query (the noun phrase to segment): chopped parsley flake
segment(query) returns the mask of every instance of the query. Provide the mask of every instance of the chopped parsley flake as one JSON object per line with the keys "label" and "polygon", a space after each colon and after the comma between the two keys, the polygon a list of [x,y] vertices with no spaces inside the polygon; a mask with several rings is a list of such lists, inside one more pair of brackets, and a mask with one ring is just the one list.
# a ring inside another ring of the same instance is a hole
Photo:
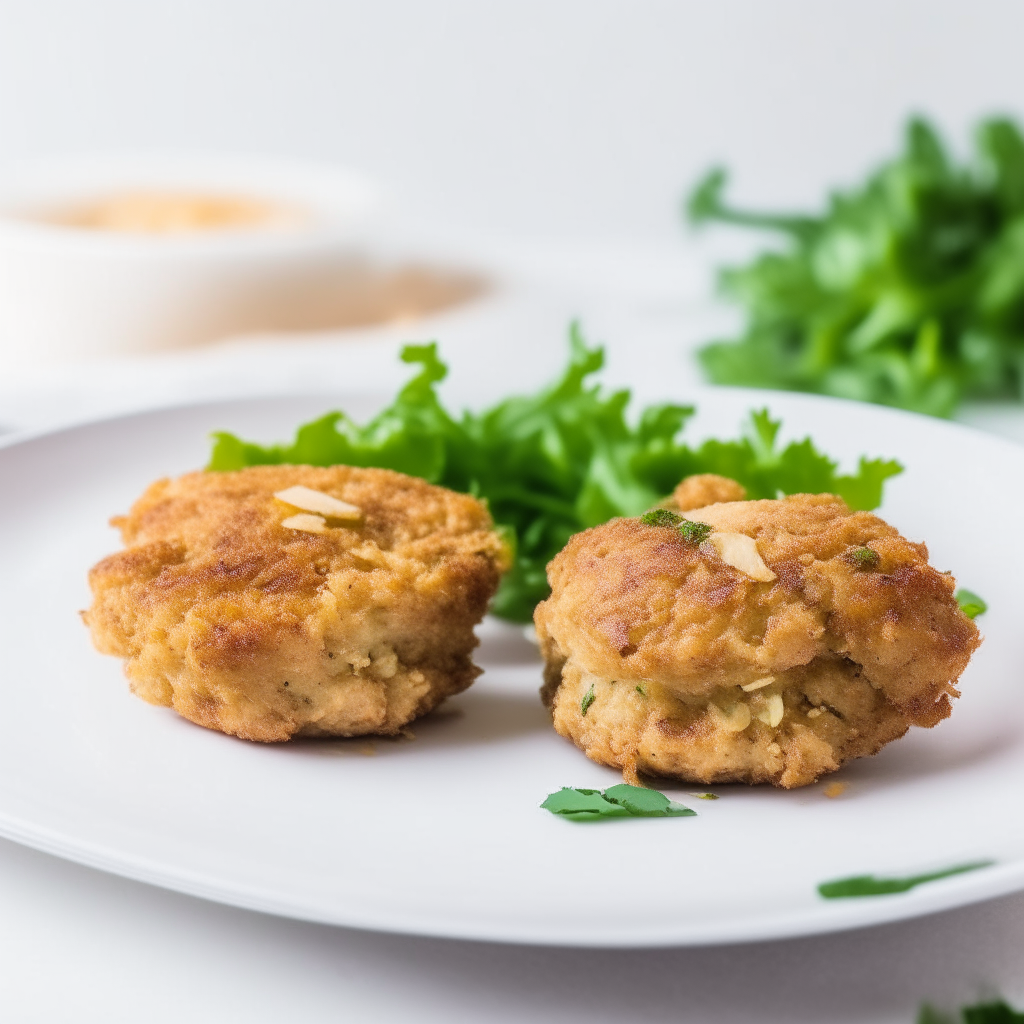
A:
{"label": "chopped parsley flake", "polygon": [[709,525],[704,523],[696,522],[683,518],[677,527],[685,540],[693,544],[698,545],[704,542],[713,531],[713,528]]}
{"label": "chopped parsley flake", "polygon": [[818,891],[821,896],[828,899],[849,898],[900,893],[906,892],[922,884],[942,879],[991,865],[994,862],[986,860],[966,864],[931,873],[900,878],[881,878],[870,875],[856,876],[823,883],[818,886]]}
{"label": "chopped parsley flake", "polygon": [[960,589],[956,592],[955,597],[961,609],[969,618],[973,619],[988,610],[987,604],[980,596],[969,590],[965,589]]}
{"label": "chopped parsley flake", "polygon": [[549,795],[540,806],[554,814],[576,821],[593,821],[608,818],[637,817],[675,817],[696,816],[694,811],[670,800],[663,794],[657,791],[626,784],[620,784],[604,790],[565,787]]}
{"label": "chopped parsley flake", "polygon": [[879,553],[868,547],[860,547],[853,550],[849,553],[849,558],[858,569],[869,570],[876,568],[880,560]]}
{"label": "chopped parsley flake", "polygon": [[712,527],[706,524],[692,521],[666,509],[652,509],[640,517],[641,522],[649,526],[672,528],[676,528],[686,541],[699,546],[713,531]]}
{"label": "chopped parsley flake", "polygon": [[592,683],[588,690],[583,697],[581,701],[581,715],[585,717],[590,707],[595,702],[595,687]]}
{"label": "chopped parsley flake", "polygon": [[647,512],[640,517],[642,523],[649,526],[662,527],[674,527],[682,521],[683,517],[667,509],[654,509]]}
{"label": "chopped parsley flake", "polygon": [[640,683],[635,686],[635,691],[643,697],[645,698],[647,697],[647,693],[645,689]]}
{"label": "chopped parsley flake", "polygon": [[706,800],[710,801],[719,799],[719,795],[712,793],[709,792],[705,793],[695,794],[697,799]]}

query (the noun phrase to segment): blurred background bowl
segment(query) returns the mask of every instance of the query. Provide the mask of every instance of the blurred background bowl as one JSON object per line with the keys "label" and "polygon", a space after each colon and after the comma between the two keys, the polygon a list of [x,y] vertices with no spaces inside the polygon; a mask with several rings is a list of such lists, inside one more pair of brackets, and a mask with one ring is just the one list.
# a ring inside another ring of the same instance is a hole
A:
{"label": "blurred background bowl", "polygon": [[[413,265],[381,270],[370,254],[380,206],[377,190],[359,175],[337,168],[268,160],[138,156],[110,156],[25,163],[0,176],[0,366],[34,365],[101,355],[136,353],[198,345],[234,335],[254,332],[328,329],[401,319],[454,302],[478,291],[479,281],[460,275],[439,275]],[[172,223],[190,203],[202,224]],[[135,223],[108,225],[126,216]],[[160,225],[161,208],[171,221]]]}

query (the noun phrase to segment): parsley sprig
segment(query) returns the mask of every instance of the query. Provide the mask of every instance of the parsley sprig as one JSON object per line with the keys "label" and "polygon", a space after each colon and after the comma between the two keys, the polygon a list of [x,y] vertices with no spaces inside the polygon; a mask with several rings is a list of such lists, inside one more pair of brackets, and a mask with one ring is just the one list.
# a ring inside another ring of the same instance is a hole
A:
{"label": "parsley sprig", "polygon": [[670,800],[660,792],[627,784],[620,784],[604,790],[565,787],[549,795],[540,806],[554,814],[576,821],[593,821],[610,818],[631,817],[673,817],[696,816],[693,810]]}

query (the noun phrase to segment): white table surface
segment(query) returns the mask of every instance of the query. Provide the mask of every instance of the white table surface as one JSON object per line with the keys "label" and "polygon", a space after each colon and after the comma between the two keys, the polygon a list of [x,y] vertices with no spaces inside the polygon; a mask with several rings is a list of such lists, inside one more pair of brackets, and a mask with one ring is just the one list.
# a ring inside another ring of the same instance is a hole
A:
{"label": "white table surface", "polygon": [[[922,998],[947,1007],[998,991],[1024,1004],[1024,894],[892,926],[803,940],[713,948],[624,952],[517,947],[394,936],[304,924],[221,906],[108,875],[0,840],[0,1019],[14,1021],[342,1021],[614,1021],[775,1022],[910,1022]],[[661,359],[674,394],[699,379],[687,351],[725,321],[703,298],[703,277],[678,252],[579,252],[548,249],[505,258],[504,286],[473,306],[431,321],[314,339],[241,340],[199,352],[0,375],[0,422],[10,431],[46,429],[93,417],[181,401],[283,392],[324,394],[366,389],[388,395],[409,372],[394,359],[402,340],[438,337],[454,368],[447,389],[454,400],[485,401],[548,379],[563,364],[565,323],[579,315],[592,339],[609,343],[608,381],[626,384],[635,359]],[[1012,407],[967,409],[965,420],[1024,441],[1024,413]]]}
{"label": "white table surface", "polygon": [[465,1022],[663,1022],[843,1024],[912,1022],[921,995],[949,1004],[996,987],[1011,996],[1024,994],[1024,894],[912,922],[828,937],[697,950],[605,951],[521,947],[391,936],[287,921],[201,901],[94,871],[0,841],[0,1008],[4,1021],[151,1022],[376,1021]]}

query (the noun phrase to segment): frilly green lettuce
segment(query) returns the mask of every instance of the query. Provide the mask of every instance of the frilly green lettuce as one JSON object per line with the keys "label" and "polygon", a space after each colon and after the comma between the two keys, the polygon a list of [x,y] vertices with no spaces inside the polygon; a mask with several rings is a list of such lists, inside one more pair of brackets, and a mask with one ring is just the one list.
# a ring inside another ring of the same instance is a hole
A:
{"label": "frilly green lettuce", "polygon": [[434,344],[407,346],[400,358],[420,368],[389,407],[365,425],[358,425],[342,412],[333,412],[300,427],[292,444],[263,447],[225,433],[216,434],[208,470],[227,471],[263,464],[355,465],[391,468],[483,499],[512,544],[516,557],[493,602],[493,614],[515,621],[530,622],[535,605],[548,594],[545,566],[573,534],[617,516],[638,516],[668,495],[683,477],[696,473],[717,473],[740,481],[751,499],[801,492],[837,492],[855,509],[872,509],[880,503],[884,481],[902,470],[897,462],[863,458],[855,475],[838,475],[836,462],[817,449],[809,438],[780,448],[776,442],[780,426],[765,409],[752,413],[744,436],[733,440],[710,440],[691,448],[678,437],[694,411],[692,406],[667,404],[646,407],[635,422],[626,416],[630,392],[605,393],[587,380],[603,366],[603,350],[586,346],[576,325],[572,326],[570,364],[560,380],[534,395],[511,397],[482,412],[453,416],[443,408],[435,388],[447,373]]}

